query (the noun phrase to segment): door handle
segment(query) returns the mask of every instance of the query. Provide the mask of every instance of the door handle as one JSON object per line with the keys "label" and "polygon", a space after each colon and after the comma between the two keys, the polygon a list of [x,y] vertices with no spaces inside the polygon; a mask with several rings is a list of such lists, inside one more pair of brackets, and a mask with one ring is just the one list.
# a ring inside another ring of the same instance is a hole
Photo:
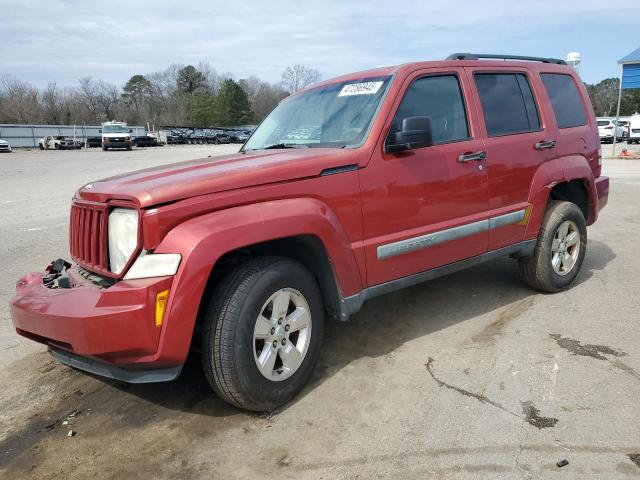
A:
{"label": "door handle", "polygon": [[463,154],[458,157],[458,161],[462,163],[472,161],[480,161],[485,159],[486,157],[486,152],[484,151],[480,151],[476,152],[468,152]]}
{"label": "door handle", "polygon": [[556,141],[554,140],[549,140],[547,141],[543,141],[537,142],[534,147],[538,150],[550,149],[555,147],[556,145]]}

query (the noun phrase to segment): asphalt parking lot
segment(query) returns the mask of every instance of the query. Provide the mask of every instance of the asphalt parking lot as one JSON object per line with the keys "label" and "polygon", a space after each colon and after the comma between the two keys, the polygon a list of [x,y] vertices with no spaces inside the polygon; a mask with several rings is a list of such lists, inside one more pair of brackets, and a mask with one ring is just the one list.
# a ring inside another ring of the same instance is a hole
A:
{"label": "asphalt parking lot", "polygon": [[[515,261],[504,259],[372,300],[348,323],[329,323],[320,362],[308,387],[290,404],[271,415],[248,414],[225,405],[211,393],[196,364],[189,364],[180,379],[170,384],[128,385],[89,376],[53,362],[43,347],[16,336],[7,309],[17,278],[59,257],[68,257],[67,224],[69,201],[75,189],[97,178],[168,162],[233,152],[238,146],[201,145],[116,152],[88,151],[20,151],[0,158],[0,478],[136,479],[263,478],[430,478],[630,478],[640,475],[640,293],[638,244],[640,224],[640,160],[605,160],[604,174],[611,176],[610,201],[597,223],[589,229],[589,246],[582,270],[572,289],[555,295],[538,294],[520,282]],[[569,465],[558,469],[556,461],[568,459]]]}

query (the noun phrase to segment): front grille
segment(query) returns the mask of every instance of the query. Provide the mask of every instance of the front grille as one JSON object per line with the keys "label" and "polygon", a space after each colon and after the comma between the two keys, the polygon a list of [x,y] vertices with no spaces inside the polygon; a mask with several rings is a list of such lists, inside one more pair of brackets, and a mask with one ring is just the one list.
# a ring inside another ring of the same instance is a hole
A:
{"label": "front grille", "polygon": [[70,224],[70,248],[72,259],[89,270],[99,272],[108,272],[107,257],[107,214],[106,205],[99,204],[74,202],[71,209]]}

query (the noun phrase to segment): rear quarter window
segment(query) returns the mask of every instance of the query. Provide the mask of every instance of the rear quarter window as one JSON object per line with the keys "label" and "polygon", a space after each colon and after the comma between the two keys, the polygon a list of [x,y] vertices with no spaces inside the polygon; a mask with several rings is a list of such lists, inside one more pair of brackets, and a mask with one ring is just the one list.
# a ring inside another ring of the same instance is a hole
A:
{"label": "rear quarter window", "polygon": [[558,127],[562,129],[586,125],[587,119],[583,102],[574,80],[572,76],[565,74],[560,74],[542,73],[541,78],[551,101]]}

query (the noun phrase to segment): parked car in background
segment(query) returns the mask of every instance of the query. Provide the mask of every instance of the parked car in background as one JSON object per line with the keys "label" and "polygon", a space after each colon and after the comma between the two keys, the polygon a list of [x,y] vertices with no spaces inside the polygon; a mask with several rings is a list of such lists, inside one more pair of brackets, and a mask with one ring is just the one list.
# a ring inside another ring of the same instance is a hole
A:
{"label": "parked car in background", "polygon": [[231,137],[227,133],[221,132],[223,133],[218,133],[214,134],[213,139],[213,143],[216,144],[226,144],[231,143]]}
{"label": "parked car in background", "polygon": [[247,131],[233,131],[228,133],[230,137],[231,143],[242,143],[242,144],[246,142],[250,136],[250,133]]}
{"label": "parked car in background", "polygon": [[616,141],[620,141],[627,138],[627,129],[621,125],[618,125],[616,129],[615,120],[608,119],[602,118],[598,118],[597,121],[599,137],[601,142],[613,142],[614,136],[614,130],[616,137]]}
{"label": "parked car in background", "polygon": [[102,147],[102,137],[100,136],[93,136],[91,137],[87,137],[85,142],[85,146],[88,148]]}
{"label": "parked car in background", "polygon": [[208,136],[206,132],[202,131],[198,131],[193,133],[188,136],[186,140],[188,144],[205,144],[209,143],[213,140],[213,136]]}
{"label": "parked car in background", "polygon": [[74,149],[81,149],[83,145],[81,141],[68,137],[62,136],[46,136],[39,139],[38,144],[40,150],[46,150],[53,149],[57,150]]}
{"label": "parked car in background", "polygon": [[143,136],[137,137],[133,139],[133,145],[137,147],[153,147],[162,146],[162,144],[158,142],[158,140],[151,136],[147,135]]}
{"label": "parked car in background", "polygon": [[630,117],[629,124],[629,128],[628,126],[629,131],[627,141],[628,144],[636,143],[640,143],[640,113],[636,113]]}
{"label": "parked car in background", "polygon": [[[579,273],[587,250],[587,226],[595,223],[608,199],[609,179],[603,175],[595,116],[585,87],[575,69],[558,59],[500,56],[500,61],[479,59],[496,55],[454,54],[444,61],[418,62],[360,72],[326,81],[287,97],[271,112],[237,154],[165,165],[92,182],[77,190],[70,204],[70,253],[75,266],[61,258],[18,280],[10,311],[17,334],[47,345],[54,358],[75,368],[128,382],[173,381],[180,373],[192,346],[197,346],[207,380],[220,398],[237,407],[270,412],[292,399],[308,381],[321,350],[325,316],[346,321],[369,299],[497,258],[514,257],[525,282],[544,293],[568,289]],[[460,298],[470,295],[461,287]]]}
{"label": "parked car in background", "polygon": [[166,144],[171,145],[186,144],[186,140],[184,137],[176,135],[167,135],[166,138]]}
{"label": "parked car in background", "polygon": [[10,153],[12,152],[12,148],[10,144],[7,141],[0,139],[0,152],[5,153]]}
{"label": "parked car in background", "polygon": [[627,137],[629,132],[629,127],[630,121],[628,120],[619,119],[618,123],[627,133]]}

